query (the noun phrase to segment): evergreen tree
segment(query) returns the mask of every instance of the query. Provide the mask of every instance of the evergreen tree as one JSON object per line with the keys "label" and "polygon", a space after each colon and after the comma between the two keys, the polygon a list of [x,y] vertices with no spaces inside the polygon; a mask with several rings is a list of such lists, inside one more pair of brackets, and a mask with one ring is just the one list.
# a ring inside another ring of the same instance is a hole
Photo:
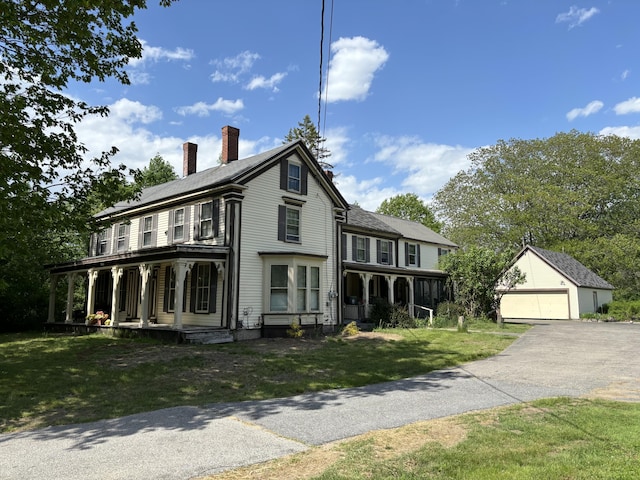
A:
{"label": "evergreen tree", "polygon": [[333,168],[333,166],[325,160],[331,156],[331,152],[324,146],[326,139],[320,136],[316,128],[309,115],[305,115],[304,119],[300,122],[299,122],[297,127],[290,129],[288,133],[285,137],[283,143],[288,143],[300,139],[304,140],[305,144],[313,154],[320,165],[325,170],[329,170]]}

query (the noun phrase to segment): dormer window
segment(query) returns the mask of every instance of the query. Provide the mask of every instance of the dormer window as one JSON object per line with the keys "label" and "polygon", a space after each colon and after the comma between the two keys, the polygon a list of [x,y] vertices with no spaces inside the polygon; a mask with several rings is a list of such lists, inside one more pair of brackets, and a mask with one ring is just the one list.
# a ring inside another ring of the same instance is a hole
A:
{"label": "dormer window", "polygon": [[288,174],[287,189],[293,192],[300,193],[301,177],[301,166],[293,163],[289,163],[288,168]]}

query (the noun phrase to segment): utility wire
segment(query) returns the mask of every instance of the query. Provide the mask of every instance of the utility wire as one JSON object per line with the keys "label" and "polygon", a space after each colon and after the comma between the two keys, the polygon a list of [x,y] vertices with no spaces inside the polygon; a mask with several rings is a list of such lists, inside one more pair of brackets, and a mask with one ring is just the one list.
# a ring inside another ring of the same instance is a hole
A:
{"label": "utility wire", "polygon": [[320,132],[321,111],[322,97],[322,89],[323,67],[323,55],[324,27],[325,5],[325,0],[322,0],[321,17],[321,24],[320,47],[320,57],[319,80],[319,84],[318,107],[318,119],[317,123],[318,127],[317,127]]}
{"label": "utility wire", "polygon": [[[321,137],[323,138],[325,137],[326,123],[327,109],[326,104],[327,106],[327,100],[329,85],[329,76],[327,73],[327,77],[325,89],[325,106],[323,122]],[[333,20],[334,4],[334,0],[331,0],[331,6],[329,26],[329,46],[332,42],[332,30]],[[328,58],[328,65],[331,61],[331,50],[329,47]]]}

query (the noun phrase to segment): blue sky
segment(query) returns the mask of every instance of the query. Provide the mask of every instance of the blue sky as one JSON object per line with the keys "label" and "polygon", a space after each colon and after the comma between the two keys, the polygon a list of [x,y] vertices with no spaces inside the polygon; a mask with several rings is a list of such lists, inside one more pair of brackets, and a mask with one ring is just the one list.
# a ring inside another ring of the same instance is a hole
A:
{"label": "blue sky", "polygon": [[[640,2],[633,0],[588,1],[536,0],[337,0],[325,0],[322,100],[320,132],[326,138],[338,186],[346,199],[374,211],[385,198],[412,191],[427,201],[458,171],[468,168],[467,154],[479,147],[494,144],[499,140],[544,138],[569,129],[640,138]],[[70,86],[69,94],[91,103],[110,105],[111,115],[105,119],[88,119],[78,129],[82,141],[95,153],[114,145],[121,149],[114,161],[141,169],[158,152],[182,174],[182,143],[189,140],[198,144],[198,171],[217,165],[221,147],[221,128],[228,124],[240,129],[240,157],[245,157],[282,144],[285,134],[308,114],[317,123],[320,73],[321,0],[234,0],[182,0],[167,8],[158,7],[157,0],[149,0],[149,9],[138,12],[134,18],[144,47],[143,58],[128,65],[133,85],[123,86],[112,81]]]}

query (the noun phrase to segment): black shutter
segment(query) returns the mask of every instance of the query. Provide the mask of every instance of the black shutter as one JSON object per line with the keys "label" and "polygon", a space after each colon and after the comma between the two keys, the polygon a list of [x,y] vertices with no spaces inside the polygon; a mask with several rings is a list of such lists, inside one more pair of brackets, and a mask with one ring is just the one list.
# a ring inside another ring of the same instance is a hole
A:
{"label": "black shutter", "polygon": [[[190,301],[190,312],[196,312],[196,295],[198,272],[198,265],[197,263],[192,266],[191,272],[191,278]],[[186,276],[185,278],[185,295],[186,293]]]}
{"label": "black shutter", "polygon": [[416,261],[417,267],[419,267],[421,266],[420,253],[420,244],[416,244]]}
{"label": "black shutter", "polygon": [[382,263],[381,250],[381,240],[377,239],[376,242],[376,243],[377,263],[380,264]]}
{"label": "black shutter", "polygon": [[212,208],[213,212],[212,213],[212,220],[213,224],[212,228],[214,237],[217,237],[219,233],[220,206],[220,200],[214,198]]}
{"label": "black shutter", "polygon": [[342,260],[346,260],[347,258],[347,235],[343,233],[341,235],[341,250],[342,250],[341,254]]}
{"label": "black shutter", "polygon": [[365,241],[365,260],[368,264],[370,261],[370,238],[366,238]]}
{"label": "black shutter", "polygon": [[168,266],[165,269],[165,278],[164,289],[163,308],[163,312],[168,312],[169,301],[169,297],[171,274],[171,268],[172,267]]}
{"label": "black shutter", "polygon": [[98,235],[95,233],[91,233],[89,241],[88,256],[92,257],[96,256],[97,251],[97,247]]}
{"label": "black shutter", "polygon": [[188,242],[189,240],[189,233],[191,224],[190,220],[191,220],[190,214],[191,216],[191,208],[190,206],[186,206],[185,208],[184,206],[184,218],[183,237],[183,241]]}
{"label": "black shutter", "polygon": [[218,274],[216,266],[212,262],[210,272],[210,284],[209,309],[209,313],[216,313],[216,298],[217,292]]}
{"label": "black shutter", "polygon": [[300,186],[302,195],[307,195],[308,185],[308,171],[309,171],[308,167],[304,162],[301,166],[301,186]]}
{"label": "black shutter", "polygon": [[112,248],[111,250],[112,245],[111,244],[113,227],[109,227],[106,231],[105,238],[106,236],[106,246],[104,254],[107,255],[111,254]]}
{"label": "black shutter", "polygon": [[357,237],[356,235],[352,235],[352,259],[353,261],[357,261]]}
{"label": "black shutter", "polygon": [[409,266],[409,246],[407,242],[404,243],[405,251],[405,266]]}
{"label": "black shutter", "polygon": [[194,206],[194,221],[193,230],[194,234],[193,236],[194,240],[199,240],[200,236],[199,234],[200,210],[200,204]]}
{"label": "black shutter", "polygon": [[167,244],[169,245],[173,243],[174,237],[174,226],[175,214],[176,210],[170,210],[169,213],[168,223],[167,238]]}
{"label": "black shutter", "polygon": [[280,205],[278,208],[278,240],[282,241],[286,241],[286,206]]}
{"label": "black shutter", "polygon": [[393,265],[394,264],[393,253],[393,242],[389,241],[388,244],[388,250],[389,254],[388,255],[389,261],[389,265]]}
{"label": "black shutter", "polygon": [[282,158],[280,162],[280,189],[285,190],[289,189],[288,188],[288,161],[286,158]]}
{"label": "black shutter", "polygon": [[158,220],[158,214],[154,214],[152,218],[152,223],[151,242],[151,246],[155,247],[156,245],[157,247],[157,240]]}

